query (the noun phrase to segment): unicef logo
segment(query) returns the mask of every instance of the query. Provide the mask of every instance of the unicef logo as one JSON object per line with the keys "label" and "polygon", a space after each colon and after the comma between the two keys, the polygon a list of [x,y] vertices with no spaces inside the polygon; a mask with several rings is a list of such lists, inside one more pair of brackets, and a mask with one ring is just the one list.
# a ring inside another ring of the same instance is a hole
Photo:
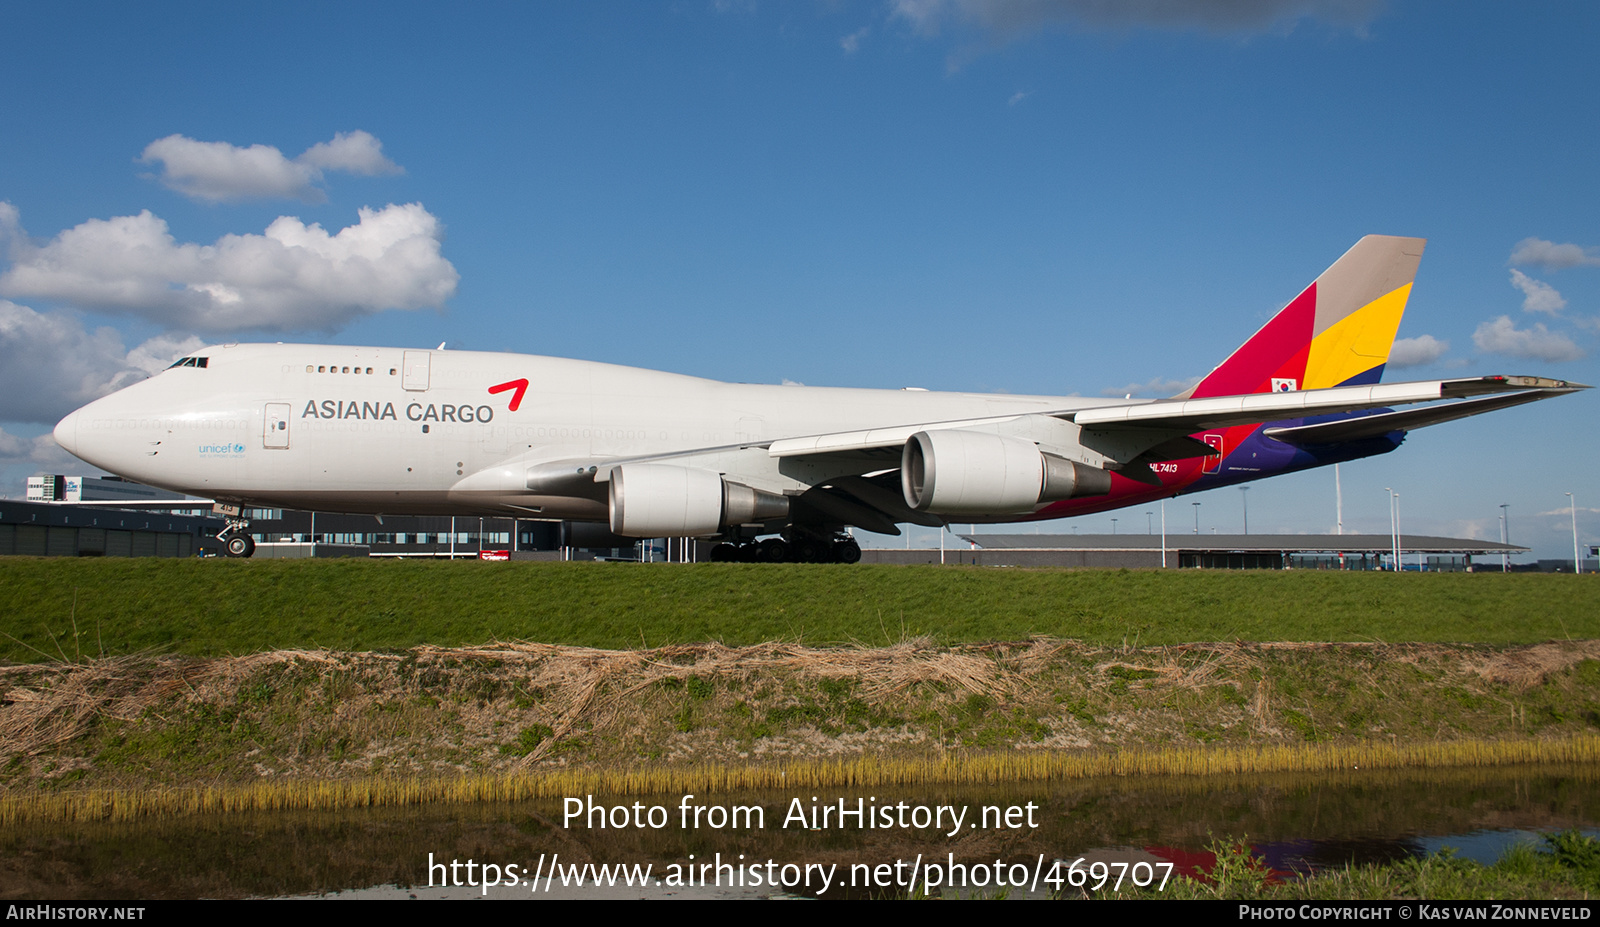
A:
{"label": "unicef logo", "polygon": [[237,457],[242,456],[246,449],[244,444],[236,442],[224,442],[226,443],[199,445],[198,450],[199,455],[205,457]]}

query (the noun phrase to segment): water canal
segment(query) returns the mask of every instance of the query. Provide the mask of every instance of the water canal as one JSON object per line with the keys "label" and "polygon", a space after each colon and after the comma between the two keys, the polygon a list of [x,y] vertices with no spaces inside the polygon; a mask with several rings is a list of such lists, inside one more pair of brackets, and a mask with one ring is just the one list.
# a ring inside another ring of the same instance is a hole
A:
{"label": "water canal", "polygon": [[[19,826],[0,833],[4,894],[10,898],[133,899],[273,897],[338,894],[344,897],[481,897],[486,864],[496,867],[496,881],[518,881],[486,892],[491,897],[693,896],[764,897],[783,892],[838,897],[904,895],[903,879],[914,860],[941,865],[946,877],[995,882],[1048,873],[1055,860],[1146,861],[1139,877],[1208,864],[1212,837],[1247,840],[1274,870],[1286,873],[1417,856],[1452,845],[1469,858],[1491,863],[1514,841],[1565,828],[1600,829],[1600,769],[1512,767],[1481,770],[1342,772],[1338,774],[1076,780],[989,788],[942,788],[698,796],[641,796],[641,809],[660,808],[653,827],[645,814],[598,827],[598,818],[564,817],[563,801],[443,805],[317,813],[212,815],[112,823]],[[616,865],[652,868],[645,888],[561,888],[562,875]],[[703,815],[699,827],[679,827],[683,804],[747,808],[737,824]],[[962,824],[917,828],[905,808],[966,809]],[[864,806],[875,827],[860,827],[855,816],[820,821],[810,812],[842,802],[849,811]],[[1049,886],[1036,884],[1013,894],[1045,894]],[[604,805],[632,807],[635,799],[607,798]],[[794,816],[797,805],[809,815],[803,824]]]}

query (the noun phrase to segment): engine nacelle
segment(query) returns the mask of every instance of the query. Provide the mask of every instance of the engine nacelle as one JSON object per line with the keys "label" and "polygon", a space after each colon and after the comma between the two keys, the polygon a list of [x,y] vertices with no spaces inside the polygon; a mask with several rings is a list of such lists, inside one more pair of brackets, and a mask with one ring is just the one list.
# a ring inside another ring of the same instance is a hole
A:
{"label": "engine nacelle", "polygon": [[718,534],[723,527],[762,522],[788,515],[788,497],[725,481],[717,472],[660,464],[624,464],[611,473],[609,497],[609,520],[612,533],[628,537],[696,537]]}
{"label": "engine nacelle", "polygon": [[1106,471],[1043,453],[1030,440],[959,429],[915,433],[903,448],[901,472],[905,504],[915,510],[944,515],[977,515],[1025,512],[1042,503],[1083,496],[1109,494],[1111,487],[1110,475]]}

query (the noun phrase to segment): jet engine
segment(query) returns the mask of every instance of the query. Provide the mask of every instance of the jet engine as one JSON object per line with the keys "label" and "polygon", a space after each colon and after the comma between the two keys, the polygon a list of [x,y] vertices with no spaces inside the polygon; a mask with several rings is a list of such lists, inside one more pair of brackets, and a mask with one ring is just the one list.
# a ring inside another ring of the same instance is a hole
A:
{"label": "jet engine", "polygon": [[916,510],[942,515],[978,515],[1028,512],[1037,504],[1084,496],[1105,495],[1112,489],[1109,472],[1042,452],[1034,443],[1023,439],[973,431],[939,430],[915,433],[903,448],[901,471],[905,504]]}
{"label": "jet engine", "polygon": [[613,534],[630,537],[697,537],[717,534],[726,527],[786,517],[788,510],[788,497],[726,481],[717,472],[660,464],[623,464],[610,474],[609,519]]}

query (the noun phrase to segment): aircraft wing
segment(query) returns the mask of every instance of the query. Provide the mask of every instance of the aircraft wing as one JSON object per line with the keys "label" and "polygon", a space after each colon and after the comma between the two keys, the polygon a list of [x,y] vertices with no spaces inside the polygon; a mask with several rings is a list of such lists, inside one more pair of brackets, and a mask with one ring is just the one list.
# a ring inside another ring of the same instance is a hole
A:
{"label": "aircraft wing", "polygon": [[584,497],[604,506],[610,483],[620,474],[634,472],[632,480],[682,478],[687,470],[740,487],[756,513],[779,512],[784,504],[811,519],[858,525],[879,533],[898,534],[895,523],[942,524],[946,517],[911,508],[900,491],[901,455],[908,443],[942,433],[990,448],[1007,443],[1045,457],[1047,466],[1076,468],[1076,479],[1110,470],[1138,482],[1160,486],[1148,464],[1204,456],[1213,450],[1190,435],[1211,429],[1429,403],[1414,409],[1266,429],[1265,436],[1297,445],[1333,444],[1438,423],[1585,389],[1585,385],[1541,377],[1493,376],[1488,377],[1352,386],[1195,399],[1173,399],[905,424],[628,457],[506,462],[463,480],[456,489],[493,488],[553,496]]}
{"label": "aircraft wing", "polygon": [[[993,427],[1040,415],[1074,423],[1088,433],[1130,439],[1111,443],[1138,449],[1108,454],[1115,459],[1127,459],[1183,436],[1208,429],[1425,402],[1491,396],[1494,401],[1476,401],[1397,414],[1380,433],[1431,424],[1586,389],[1586,385],[1542,377],[1522,376],[1492,376],[1484,377],[1355,386],[1206,398],[1158,400],[1091,408],[917,424],[780,439],[767,445],[768,455],[779,459],[902,447],[917,431]],[[1299,429],[1271,429],[1266,434],[1286,440],[1311,434],[1309,429],[1327,426],[1304,426]],[[1190,455],[1175,446],[1168,455],[1198,456],[1208,449],[1196,445]],[[1323,440],[1349,440],[1332,429],[1325,428]]]}

